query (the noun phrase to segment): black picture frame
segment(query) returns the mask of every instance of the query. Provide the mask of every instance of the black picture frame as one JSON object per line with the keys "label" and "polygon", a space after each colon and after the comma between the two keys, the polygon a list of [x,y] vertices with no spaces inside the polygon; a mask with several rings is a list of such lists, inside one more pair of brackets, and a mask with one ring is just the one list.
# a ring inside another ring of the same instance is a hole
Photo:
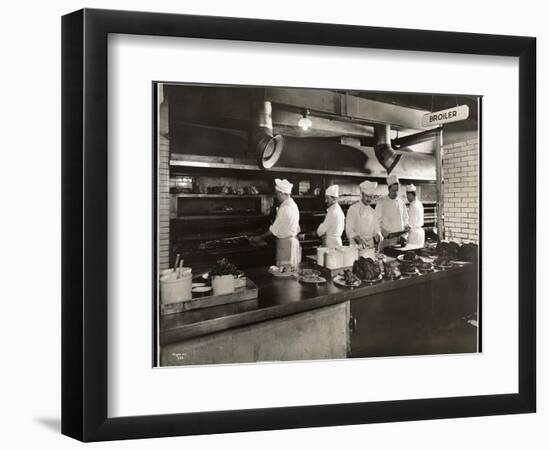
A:
{"label": "black picture frame", "polygon": [[[327,426],[535,412],[536,402],[536,39],[531,37],[462,33],[234,18],[86,9],[62,17],[62,433],[83,441],[92,441]],[[520,237],[518,306],[519,316],[519,392],[507,394],[305,406],[108,418],[107,413],[108,388],[107,371],[107,270],[108,266],[107,227],[107,38],[109,33],[233,40],[471,54],[519,57],[519,233]]]}

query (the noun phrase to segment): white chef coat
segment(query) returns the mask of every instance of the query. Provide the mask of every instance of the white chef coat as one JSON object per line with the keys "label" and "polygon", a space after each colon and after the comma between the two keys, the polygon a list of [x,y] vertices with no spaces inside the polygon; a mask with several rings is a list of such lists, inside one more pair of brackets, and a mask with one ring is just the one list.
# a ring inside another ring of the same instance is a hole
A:
{"label": "white chef coat", "polygon": [[409,224],[411,228],[409,233],[408,240],[409,244],[416,245],[424,246],[425,234],[423,229],[424,221],[424,209],[422,204],[419,200],[415,199],[410,204],[408,210],[409,220]]}
{"label": "white chef coat", "polygon": [[388,195],[379,199],[375,210],[378,224],[383,234],[398,232],[403,231],[406,225],[409,225],[409,218],[406,206],[404,202],[401,198],[391,199]]}
{"label": "white chef coat", "polygon": [[377,235],[379,231],[379,225],[376,218],[375,211],[372,207],[360,201],[350,206],[347,213],[345,229],[350,242],[358,235],[367,241],[370,246],[374,247],[373,236]]}
{"label": "white chef coat", "polygon": [[277,214],[274,222],[269,228],[271,232],[277,239],[277,244],[276,248],[277,252],[276,260],[276,265],[296,265],[300,263],[301,259],[301,250],[299,242],[296,236],[300,232],[299,221],[299,211],[297,205],[291,197],[282,202],[277,210]]}
{"label": "white chef coat", "polygon": [[278,208],[275,220],[269,229],[273,235],[279,238],[295,237],[300,231],[299,222],[300,216],[298,208],[293,199],[290,197],[283,201]]}
{"label": "white chef coat", "polygon": [[327,213],[323,222],[319,226],[317,230],[317,234],[323,237],[325,247],[330,248],[334,248],[342,246],[342,242],[341,237],[345,227],[345,216],[339,204],[336,202],[327,209]]}

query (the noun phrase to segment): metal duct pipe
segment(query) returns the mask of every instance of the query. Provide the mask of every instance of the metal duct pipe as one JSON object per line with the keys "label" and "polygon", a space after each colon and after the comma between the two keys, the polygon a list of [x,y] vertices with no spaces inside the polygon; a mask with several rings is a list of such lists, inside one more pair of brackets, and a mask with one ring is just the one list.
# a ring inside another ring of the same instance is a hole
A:
{"label": "metal duct pipe", "polygon": [[274,166],[281,156],[284,144],[284,140],[282,135],[273,136],[272,111],[272,103],[261,98],[253,98],[251,102],[251,128],[249,136],[249,145],[251,152],[257,156],[259,166],[264,169],[268,169]]}
{"label": "metal duct pipe", "polygon": [[[409,152],[415,152],[409,148],[410,146],[430,141],[434,141],[439,138],[439,128],[437,128],[397,138],[395,138],[390,140],[391,148],[394,151],[411,153]],[[377,141],[375,137],[364,136],[359,139],[360,145],[368,147],[374,147]]]}
{"label": "metal duct pipe", "polygon": [[395,150],[399,150],[400,148],[409,146],[433,140],[439,139],[439,128],[429,130],[398,138],[391,140],[392,148]]}
{"label": "metal duct pipe", "polygon": [[374,149],[375,155],[379,162],[386,170],[389,175],[394,168],[395,168],[402,156],[402,155],[395,152],[391,144],[390,137],[390,124],[374,125]]}

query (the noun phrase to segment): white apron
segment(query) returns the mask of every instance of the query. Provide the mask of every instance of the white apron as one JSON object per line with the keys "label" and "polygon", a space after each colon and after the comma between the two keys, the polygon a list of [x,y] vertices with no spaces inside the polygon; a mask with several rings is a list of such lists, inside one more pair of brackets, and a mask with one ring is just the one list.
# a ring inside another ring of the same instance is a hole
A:
{"label": "white apron", "polygon": [[424,224],[424,209],[422,203],[418,200],[414,200],[410,203],[409,210],[409,224],[411,227],[408,240],[411,245],[415,245],[424,246],[425,238],[425,233],[422,227]]}
{"label": "white apron", "polygon": [[408,236],[408,244],[413,245],[418,245],[423,247],[425,242],[425,233],[423,228],[414,228],[409,231]]}
{"label": "white apron", "polygon": [[294,237],[282,238],[277,238],[276,243],[276,266],[286,265],[290,265],[297,266],[301,261],[301,249],[298,238]]}
{"label": "white apron", "polygon": [[342,246],[342,241],[341,237],[337,236],[333,236],[325,234],[323,237],[323,243],[324,247],[331,248],[337,248]]}

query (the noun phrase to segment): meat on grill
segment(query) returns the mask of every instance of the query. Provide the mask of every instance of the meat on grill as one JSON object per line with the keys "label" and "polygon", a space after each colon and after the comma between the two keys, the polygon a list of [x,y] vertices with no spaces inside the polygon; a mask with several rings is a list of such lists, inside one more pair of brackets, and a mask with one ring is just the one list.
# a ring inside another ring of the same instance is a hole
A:
{"label": "meat on grill", "polygon": [[202,242],[199,246],[199,249],[203,250],[208,249],[234,248],[247,246],[251,243],[248,238],[244,236],[237,237],[227,238],[221,239]]}

